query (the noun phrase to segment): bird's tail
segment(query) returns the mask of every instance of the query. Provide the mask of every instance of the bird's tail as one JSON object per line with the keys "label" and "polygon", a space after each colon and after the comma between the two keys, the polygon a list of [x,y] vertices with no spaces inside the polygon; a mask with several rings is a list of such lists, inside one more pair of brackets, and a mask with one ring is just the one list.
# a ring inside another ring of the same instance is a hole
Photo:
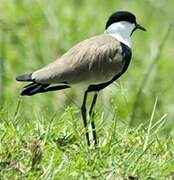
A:
{"label": "bird's tail", "polygon": [[70,86],[66,85],[59,85],[43,84],[35,82],[32,78],[32,74],[26,74],[16,77],[16,80],[19,81],[31,81],[31,83],[30,83],[25,86],[24,87],[22,92],[21,93],[22,96],[27,95],[27,96],[31,96],[39,93],[42,93],[50,91],[54,91],[63,89],[70,88]]}
{"label": "bird's tail", "polygon": [[32,77],[32,73],[28,74],[24,74],[17,77],[16,78],[17,81],[33,81]]}

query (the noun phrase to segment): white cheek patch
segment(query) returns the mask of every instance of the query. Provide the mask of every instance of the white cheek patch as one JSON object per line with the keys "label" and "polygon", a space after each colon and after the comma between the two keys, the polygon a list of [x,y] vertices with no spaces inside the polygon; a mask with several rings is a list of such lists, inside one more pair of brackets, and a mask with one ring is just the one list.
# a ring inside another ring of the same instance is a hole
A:
{"label": "white cheek patch", "polygon": [[121,42],[125,44],[129,47],[131,48],[131,39],[130,37],[135,27],[135,24],[134,23],[130,23],[125,21],[120,21],[122,22],[117,22],[112,24],[106,29],[104,33],[107,34],[108,34],[112,36]]}

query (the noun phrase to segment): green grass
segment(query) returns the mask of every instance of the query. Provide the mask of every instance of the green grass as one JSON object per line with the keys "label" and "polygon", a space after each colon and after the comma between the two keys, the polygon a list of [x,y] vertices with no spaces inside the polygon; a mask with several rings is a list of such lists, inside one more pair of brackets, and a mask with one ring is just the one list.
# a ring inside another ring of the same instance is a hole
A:
{"label": "green grass", "polygon": [[[174,55],[173,46],[174,39],[173,12],[174,3],[172,0],[164,1],[147,0],[139,2],[140,1],[72,0],[67,1],[61,0],[57,1],[53,0],[0,0],[0,121],[0,179],[172,179],[174,171],[174,144],[173,139],[174,135],[173,84],[174,75],[173,71],[174,67],[173,59]],[[22,86],[15,81],[15,77],[20,74],[32,71],[47,64],[60,56],[76,43],[91,36],[102,33],[108,16],[114,11],[119,9],[129,10],[136,14],[138,22],[148,29],[146,33],[137,31],[132,37],[133,55],[131,64],[125,75],[118,81],[100,93],[95,112],[95,119],[99,144],[98,148],[88,148],[85,139],[85,134],[79,108],[81,103],[80,95],[78,90],[74,91],[69,90],[58,92],[49,93],[28,98],[19,96]]]}
{"label": "green grass", "polygon": [[[169,135],[164,138],[160,138],[158,135],[161,129],[165,124],[165,116],[154,123],[155,106],[151,117],[148,121],[149,124],[147,128],[142,124],[135,128],[129,128],[118,123],[119,119],[116,113],[111,119],[106,119],[103,121],[110,121],[108,127],[104,126],[107,122],[101,122],[102,117],[99,113],[95,115],[95,118],[98,126],[97,133],[100,138],[99,147],[97,148],[88,148],[86,144],[84,133],[80,121],[77,109],[68,108],[65,112],[50,118],[45,115],[46,114],[34,116],[34,121],[25,122],[20,113],[13,117],[3,120],[1,127],[1,144],[0,149],[1,155],[0,170],[0,175],[1,179],[16,179],[20,178],[33,179],[103,179],[129,179],[133,178],[144,179],[172,179],[174,163],[174,145],[173,138]],[[8,117],[4,115],[3,117]]]}

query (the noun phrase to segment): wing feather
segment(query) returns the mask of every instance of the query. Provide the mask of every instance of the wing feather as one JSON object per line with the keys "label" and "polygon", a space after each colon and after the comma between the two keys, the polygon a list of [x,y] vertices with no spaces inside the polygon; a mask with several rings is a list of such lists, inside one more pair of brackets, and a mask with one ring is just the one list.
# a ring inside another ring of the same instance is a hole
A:
{"label": "wing feather", "polygon": [[73,47],[66,53],[63,56],[47,66],[37,71],[32,74],[32,78],[39,83],[57,83],[66,82],[70,84],[74,84],[84,82],[92,83],[103,82],[111,79],[115,75],[121,71],[122,71],[124,64],[122,60],[122,49],[119,42],[111,36],[107,35],[101,35],[85,40],[78,44]]}

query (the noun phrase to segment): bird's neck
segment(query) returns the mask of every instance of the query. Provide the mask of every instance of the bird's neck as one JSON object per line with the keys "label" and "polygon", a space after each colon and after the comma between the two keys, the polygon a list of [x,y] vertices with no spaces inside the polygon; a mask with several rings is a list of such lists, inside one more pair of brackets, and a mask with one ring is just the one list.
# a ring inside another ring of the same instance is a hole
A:
{"label": "bird's neck", "polygon": [[135,27],[135,25],[128,22],[122,21],[121,22],[117,22],[112,24],[106,29],[104,33],[107,34],[108,34],[112,36],[119,41],[131,48],[131,35],[133,31],[133,30]]}

